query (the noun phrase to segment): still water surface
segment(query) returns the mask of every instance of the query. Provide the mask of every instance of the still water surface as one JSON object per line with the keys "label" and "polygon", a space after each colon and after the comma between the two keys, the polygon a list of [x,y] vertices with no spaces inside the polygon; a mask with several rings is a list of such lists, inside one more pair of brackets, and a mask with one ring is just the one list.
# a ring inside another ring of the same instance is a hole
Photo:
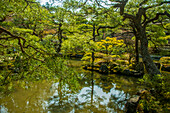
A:
{"label": "still water surface", "polygon": [[81,77],[82,78],[75,81],[75,86],[71,86],[64,81],[67,81],[62,79],[52,80],[47,80],[36,82],[28,83],[30,88],[24,87],[26,88],[17,87],[12,93],[8,94],[1,93],[0,98],[0,109],[1,113],[123,113],[125,110],[125,104],[127,100],[135,94],[138,90],[144,88],[137,84],[137,78],[123,76],[114,74],[104,75],[98,73],[82,70],[80,66],[82,62],[78,60],[71,60],[72,65],[78,72]]}

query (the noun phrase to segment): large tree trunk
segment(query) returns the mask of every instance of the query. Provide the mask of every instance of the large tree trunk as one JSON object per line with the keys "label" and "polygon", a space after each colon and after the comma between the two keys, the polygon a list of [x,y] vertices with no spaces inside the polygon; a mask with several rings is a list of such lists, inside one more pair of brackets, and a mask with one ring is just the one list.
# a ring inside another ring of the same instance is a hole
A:
{"label": "large tree trunk", "polygon": [[130,26],[133,28],[133,32],[135,36],[135,51],[136,57],[135,55],[136,61],[136,63],[139,63],[139,35],[138,37],[137,32],[133,26]]}
{"label": "large tree trunk", "polygon": [[145,65],[145,69],[147,70],[148,74],[154,75],[155,74],[160,74],[160,72],[156,65],[155,64],[150,56],[148,49],[148,41],[146,35],[146,33],[145,32],[141,32],[143,33],[139,33],[141,34],[140,37],[141,50],[141,54],[142,56],[143,62]]}

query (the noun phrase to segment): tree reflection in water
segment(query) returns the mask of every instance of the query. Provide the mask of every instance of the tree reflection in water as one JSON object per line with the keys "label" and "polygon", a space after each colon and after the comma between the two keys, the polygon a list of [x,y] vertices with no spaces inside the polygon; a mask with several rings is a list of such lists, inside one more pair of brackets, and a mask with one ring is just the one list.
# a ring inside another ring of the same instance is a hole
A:
{"label": "tree reflection in water", "polygon": [[[95,72],[82,70],[80,67],[83,61],[71,60],[73,65],[67,68],[60,68],[60,73],[56,73],[57,80],[48,81],[48,80],[39,81],[35,82],[31,82],[27,84],[30,88],[26,89],[20,88],[22,87],[17,87],[15,91],[9,95],[4,94],[0,92],[0,112],[10,112],[19,113],[23,112],[28,113],[37,113],[41,112],[56,113],[81,113],[79,112],[86,113],[92,112],[99,113],[97,112],[108,113],[120,113],[124,111],[124,107],[126,100],[136,93],[138,90],[143,89],[144,86],[139,85],[134,82],[139,81],[135,78],[118,75],[113,74],[103,75]],[[54,72],[54,74],[57,67],[54,61],[55,66],[50,65]],[[75,64],[77,66],[74,68]],[[51,84],[53,84],[52,86],[51,88]]]}
{"label": "tree reflection in water", "polygon": [[[107,113],[112,112],[116,113],[117,112],[119,113],[124,112],[125,105],[126,101],[130,97],[129,93],[126,93],[130,90],[123,89],[125,84],[121,86],[121,83],[117,82],[116,84],[116,81],[121,78],[116,78],[115,75],[101,75],[91,72],[90,73],[92,74],[87,73],[82,79],[78,79],[81,86],[76,92],[73,91],[68,84],[64,83],[61,79],[57,83],[53,84],[53,89],[55,89],[56,90],[54,94],[49,100],[49,102],[48,111],[52,113],[63,113],[63,112],[67,113],[71,112],[72,113],[76,112],[77,113],[81,112],[82,113],[89,113],[93,112],[98,113],[98,112]],[[124,83],[130,84],[128,80]]]}

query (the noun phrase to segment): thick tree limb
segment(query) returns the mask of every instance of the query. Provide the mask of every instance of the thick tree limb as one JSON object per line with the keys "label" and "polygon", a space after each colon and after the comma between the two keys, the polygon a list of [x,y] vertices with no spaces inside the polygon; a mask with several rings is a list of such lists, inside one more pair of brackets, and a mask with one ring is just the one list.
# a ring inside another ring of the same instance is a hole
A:
{"label": "thick tree limb", "polygon": [[69,34],[80,33],[76,31],[71,31],[67,29],[63,29],[62,31],[64,32],[65,31],[71,33]]}
{"label": "thick tree limb", "polygon": [[135,20],[135,16],[134,16],[130,14],[124,13],[123,16],[123,21],[127,19],[127,18],[133,20],[134,21]]}
{"label": "thick tree limb", "polygon": [[36,3],[38,2],[28,1],[30,0],[25,0],[25,2],[30,3]]}
{"label": "thick tree limb", "polygon": [[[129,0],[122,0],[120,3],[120,15],[123,15],[124,13],[124,8],[128,1]],[[119,4],[118,3],[118,5],[119,5]],[[115,4],[115,6],[116,6],[116,5]]]}

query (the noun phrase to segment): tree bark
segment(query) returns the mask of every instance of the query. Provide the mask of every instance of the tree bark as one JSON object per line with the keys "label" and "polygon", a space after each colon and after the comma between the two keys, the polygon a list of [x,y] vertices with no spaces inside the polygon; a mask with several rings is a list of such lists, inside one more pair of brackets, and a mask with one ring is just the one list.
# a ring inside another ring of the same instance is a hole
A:
{"label": "tree bark", "polygon": [[[133,28],[136,32],[137,33],[136,35],[137,37],[135,38],[139,39],[141,46],[141,53],[143,60],[144,65],[145,63],[145,69],[147,70],[148,74],[154,75],[155,74],[160,74],[160,72],[158,68],[156,66],[149,54],[148,47],[148,40],[146,34],[146,27],[149,23],[154,22],[154,21],[159,19],[159,16],[161,16],[165,15],[169,17],[170,17],[170,14],[166,11],[163,13],[157,13],[155,17],[150,19],[147,17],[146,12],[149,9],[160,6],[164,4],[166,4],[170,3],[169,1],[164,1],[160,3],[152,4],[153,5],[144,6],[145,8],[142,7],[147,1],[144,0],[144,1],[140,3],[140,6],[136,15],[130,14],[124,12],[124,9],[129,0],[116,0],[117,4],[112,5],[116,8],[120,8],[120,15],[124,16],[123,17],[123,20],[129,19],[131,23]],[[144,18],[141,17],[143,16]],[[134,33],[135,35],[135,32]]]}
{"label": "tree bark", "polygon": [[139,38],[141,46],[141,53],[144,65],[145,65],[145,69],[147,70],[148,74],[155,75],[156,74],[160,74],[160,72],[156,65],[155,64],[150,56],[148,49],[148,40],[146,36],[146,32],[144,30],[140,30],[142,31],[138,34],[140,34],[140,38]]}
{"label": "tree bark", "polygon": [[58,45],[57,52],[59,55],[60,50],[61,52],[62,40],[62,29],[61,31],[62,24],[60,22],[58,30],[58,34],[59,44]]}
{"label": "tree bark", "polygon": [[[146,28],[147,27],[143,26],[142,25],[138,19],[137,18],[135,22],[134,20],[134,29],[133,27],[134,34],[136,38],[136,40],[139,40],[140,42],[140,46],[142,58],[143,62],[145,66],[145,68],[148,74],[152,75],[159,74],[160,74],[160,72],[156,65],[155,64],[150,56],[148,49],[148,40],[146,34]],[[137,44],[136,46],[138,46]],[[137,50],[136,52],[138,52]]]}
{"label": "tree bark", "polygon": [[[94,54],[94,50],[93,49],[92,56],[92,71],[94,67],[94,62],[95,58]],[[93,41],[95,41],[95,25],[93,25]]]}
{"label": "tree bark", "polygon": [[135,51],[136,57],[135,55],[136,63],[139,63],[139,36],[138,38],[137,33],[134,27],[135,26],[130,26],[133,28],[133,32],[135,36]]}
{"label": "tree bark", "polygon": [[138,42],[138,38],[135,37],[135,49],[136,57],[135,55],[136,59],[136,63],[139,63],[139,55]]}

